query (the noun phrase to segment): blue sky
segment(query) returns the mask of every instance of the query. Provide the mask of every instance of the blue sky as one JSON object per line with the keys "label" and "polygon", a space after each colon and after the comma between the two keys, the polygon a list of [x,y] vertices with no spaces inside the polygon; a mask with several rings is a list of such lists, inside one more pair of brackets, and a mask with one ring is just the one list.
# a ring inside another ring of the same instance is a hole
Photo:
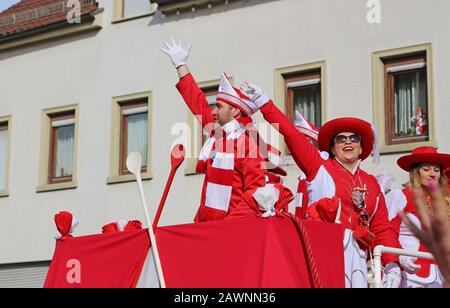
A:
{"label": "blue sky", "polygon": [[11,6],[21,1],[19,0],[0,0],[0,12],[4,11],[5,10]]}

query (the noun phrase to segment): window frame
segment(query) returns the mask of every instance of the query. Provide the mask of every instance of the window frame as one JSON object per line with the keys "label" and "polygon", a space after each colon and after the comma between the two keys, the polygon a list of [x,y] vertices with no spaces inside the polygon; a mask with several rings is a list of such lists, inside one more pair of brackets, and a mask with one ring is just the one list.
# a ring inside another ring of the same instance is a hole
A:
{"label": "window frame", "polygon": [[[372,69],[373,91],[372,95],[374,120],[378,133],[380,146],[380,154],[386,154],[407,153],[421,146],[437,146],[437,142],[435,133],[434,114],[433,68],[432,45],[430,42],[425,44],[415,45],[374,52],[372,55]],[[387,112],[386,114],[387,102],[386,73],[385,63],[394,59],[404,59],[419,56],[425,56],[426,68],[427,89],[428,103],[427,117],[428,123],[428,140],[420,140],[408,142],[401,142],[390,144],[388,137]]]}
{"label": "window frame", "polygon": [[[78,164],[78,151],[79,125],[80,121],[79,117],[80,113],[80,109],[79,104],[74,104],[50,108],[42,110],[42,120],[40,150],[39,170],[38,177],[38,184],[35,192],[40,193],[71,189],[76,189],[78,185],[77,180],[78,172],[77,168]],[[50,158],[52,149],[52,140],[51,136],[53,133],[52,118],[59,115],[69,114],[73,112],[75,121],[74,128],[73,159],[72,164],[72,175],[70,180],[52,183],[50,180],[50,174],[52,171],[50,162]]]}
{"label": "window frame", "polygon": [[[289,83],[298,82],[306,80],[315,79],[320,78],[319,87],[321,87],[322,80],[320,70],[313,70],[311,71],[305,71],[298,73],[283,76],[285,77],[286,105],[286,109],[289,120],[293,123],[295,122],[294,105],[294,96],[295,90],[302,88],[307,88],[317,86],[317,84],[296,87],[292,88],[293,87],[288,87]],[[321,126],[323,122],[322,110],[321,111]],[[322,109],[322,92],[321,95],[321,100],[320,104]]]}
{"label": "window frame", "polygon": [[[289,113],[287,91],[286,78],[297,76],[311,72],[320,72],[321,96],[321,119],[322,125],[327,122],[328,116],[328,92],[327,94],[328,77],[327,62],[324,60],[320,61],[285,67],[275,69],[274,78],[275,82],[274,97],[274,103],[280,110],[286,114],[289,119],[293,122],[294,120],[293,110]],[[290,155],[289,151],[284,141],[284,138],[278,138],[279,142],[273,145],[280,149],[283,155]],[[289,156],[287,159],[287,163],[294,163]]]}
{"label": "window frame", "polygon": [[[394,96],[394,86],[395,88],[394,78],[399,75],[415,72],[424,71],[427,75],[426,66],[427,66],[425,53],[420,55],[415,55],[385,60],[384,64],[385,70],[385,82],[386,96],[385,101],[386,123],[386,144],[391,145],[402,144],[416,142],[427,142],[429,139],[429,131],[426,136],[411,137],[396,137],[393,130],[394,122],[393,116],[395,111]],[[425,67],[393,73],[388,72],[389,68],[396,66],[419,63],[420,62],[425,62]],[[427,104],[428,106],[428,88],[427,90]],[[426,75],[426,80],[429,78]]]}
{"label": "window frame", "polygon": [[9,197],[10,193],[9,192],[9,175],[10,171],[11,149],[11,143],[12,135],[11,137],[12,120],[12,116],[8,115],[9,116],[4,116],[0,117],[0,131],[7,131],[7,144],[6,155],[5,176],[5,185],[4,189],[0,189],[0,198]]}
{"label": "window frame", "polygon": [[[123,115],[124,111],[141,107],[148,107],[148,102],[140,101],[134,101],[132,102],[128,102],[120,104],[120,154],[120,164],[119,175],[123,176],[124,175],[129,175],[132,173],[128,171],[126,164],[128,148],[128,119],[129,115]],[[141,166],[141,173],[147,173],[147,165]],[[147,127],[149,123],[147,120]],[[148,114],[148,109],[146,113]],[[148,146],[147,149],[148,152]]]}
{"label": "window frame", "polygon": [[111,128],[110,135],[109,174],[106,179],[107,185],[119,184],[128,182],[132,182],[136,180],[135,176],[126,170],[126,158],[123,152],[124,136],[124,132],[122,131],[123,123],[122,106],[134,106],[131,108],[137,108],[132,104],[145,103],[147,107],[147,158],[142,157],[142,160],[147,162],[145,168],[141,174],[142,180],[150,180],[153,178],[152,163],[152,150],[153,100],[153,95],[151,91],[146,91],[144,92],[140,92],[112,97]]}
{"label": "window frame", "polygon": [[149,11],[144,13],[130,16],[126,17],[124,16],[125,10],[124,4],[124,0],[113,0],[113,12],[112,23],[118,23],[132,20],[150,16],[154,15],[157,11],[158,6],[154,3],[150,3],[150,0],[149,3]]}
{"label": "window frame", "polygon": [[[73,169],[72,171],[72,175],[68,176],[57,177],[55,173],[56,173],[56,166],[57,158],[56,160],[57,152],[57,134],[59,127],[53,127],[53,122],[58,121],[71,119],[75,120],[75,111],[71,111],[58,114],[54,114],[50,115],[50,143],[49,156],[48,179],[47,183],[50,185],[63,183],[72,182],[73,174]],[[74,125],[74,134],[75,132],[76,122]]]}

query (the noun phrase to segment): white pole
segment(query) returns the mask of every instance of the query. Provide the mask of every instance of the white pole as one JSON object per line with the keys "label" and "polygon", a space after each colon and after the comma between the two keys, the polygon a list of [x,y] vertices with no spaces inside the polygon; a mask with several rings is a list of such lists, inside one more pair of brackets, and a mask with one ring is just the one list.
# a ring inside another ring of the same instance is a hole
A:
{"label": "white pole", "polygon": [[383,253],[387,253],[391,254],[409,256],[424,259],[434,260],[432,253],[427,253],[409,250],[387,247],[380,245],[376,246],[373,253],[374,257],[375,282],[375,288],[381,288],[383,287],[381,278],[382,274],[381,257]]}
{"label": "white pole", "polygon": [[155,263],[161,288],[166,288],[165,282],[157,246],[156,238],[153,231],[153,226],[152,221],[148,212],[148,208],[145,197],[143,187],[141,175],[142,158],[139,152],[133,152],[128,155],[126,163],[128,170],[136,176],[136,180],[138,185],[140,196],[145,215],[145,217],[148,227],[148,232],[150,237],[151,243],[151,248],[153,252]]}
{"label": "white pole", "polygon": [[141,178],[140,173],[137,173],[136,176],[139,188],[141,199],[143,206],[148,227],[148,231],[151,241],[151,248],[153,248],[154,256],[161,288],[166,288],[165,280],[164,277],[161,264],[155,235],[152,227],[153,223],[152,222],[148,211],[147,202],[146,202]]}

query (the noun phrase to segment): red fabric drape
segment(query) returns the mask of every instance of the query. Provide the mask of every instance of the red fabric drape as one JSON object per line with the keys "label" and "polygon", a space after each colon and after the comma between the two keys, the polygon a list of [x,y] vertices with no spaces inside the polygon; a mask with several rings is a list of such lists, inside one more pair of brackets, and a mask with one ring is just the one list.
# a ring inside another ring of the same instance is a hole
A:
{"label": "red fabric drape", "polygon": [[[305,253],[299,233],[291,219],[278,217],[266,219],[251,216],[238,219],[158,228],[156,233],[161,261],[167,286],[174,288],[271,288],[312,287],[312,280]],[[149,241],[146,230],[76,238],[57,242],[54,258],[46,282],[46,287],[130,287],[136,284],[149,246]],[[343,228],[339,225],[301,220],[309,234],[312,250],[323,287],[344,287]],[[65,267],[68,259],[78,259],[82,262],[82,280],[80,285],[70,285],[65,281],[69,269]]]}
{"label": "red fabric drape", "polygon": [[[140,230],[138,231],[114,233],[82,237],[70,238],[63,241],[57,241],[54,254],[44,286],[46,288],[128,288],[136,286],[139,277],[149,248],[150,243],[147,230]],[[79,275],[79,279],[80,283],[70,283],[67,277]]]}
{"label": "red fabric drape", "polygon": [[[178,288],[191,287],[228,288],[272,288],[311,287],[312,283],[300,237],[291,219],[275,217],[270,219],[250,217],[239,219],[199,224],[160,228],[157,234],[167,286]],[[309,232],[313,252],[323,287],[344,287],[343,229],[339,225],[306,221],[302,221]]]}

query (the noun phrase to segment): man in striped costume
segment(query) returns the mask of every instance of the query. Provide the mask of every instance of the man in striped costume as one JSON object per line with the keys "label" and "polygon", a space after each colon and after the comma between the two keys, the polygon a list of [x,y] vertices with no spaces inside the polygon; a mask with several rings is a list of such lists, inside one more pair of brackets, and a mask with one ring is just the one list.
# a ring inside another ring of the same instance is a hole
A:
{"label": "man in striped costume", "polygon": [[[171,43],[166,43],[162,49],[169,57],[177,70],[180,80],[176,86],[187,105],[200,122],[203,128],[210,136],[200,153],[197,169],[197,173],[205,173],[205,179],[201,199],[201,204],[195,219],[196,223],[255,214],[255,210],[245,200],[252,200],[259,188],[265,187],[266,179],[263,160],[256,142],[246,127],[252,124],[251,116],[258,108],[249,98],[238,89],[233,87],[224,73],[222,75],[215,107],[213,110],[208,104],[205,95],[199,87],[186,65],[191,46],[184,48],[179,40],[172,39]],[[275,197],[266,199],[277,199],[275,188],[263,190],[265,195],[269,190]]]}

